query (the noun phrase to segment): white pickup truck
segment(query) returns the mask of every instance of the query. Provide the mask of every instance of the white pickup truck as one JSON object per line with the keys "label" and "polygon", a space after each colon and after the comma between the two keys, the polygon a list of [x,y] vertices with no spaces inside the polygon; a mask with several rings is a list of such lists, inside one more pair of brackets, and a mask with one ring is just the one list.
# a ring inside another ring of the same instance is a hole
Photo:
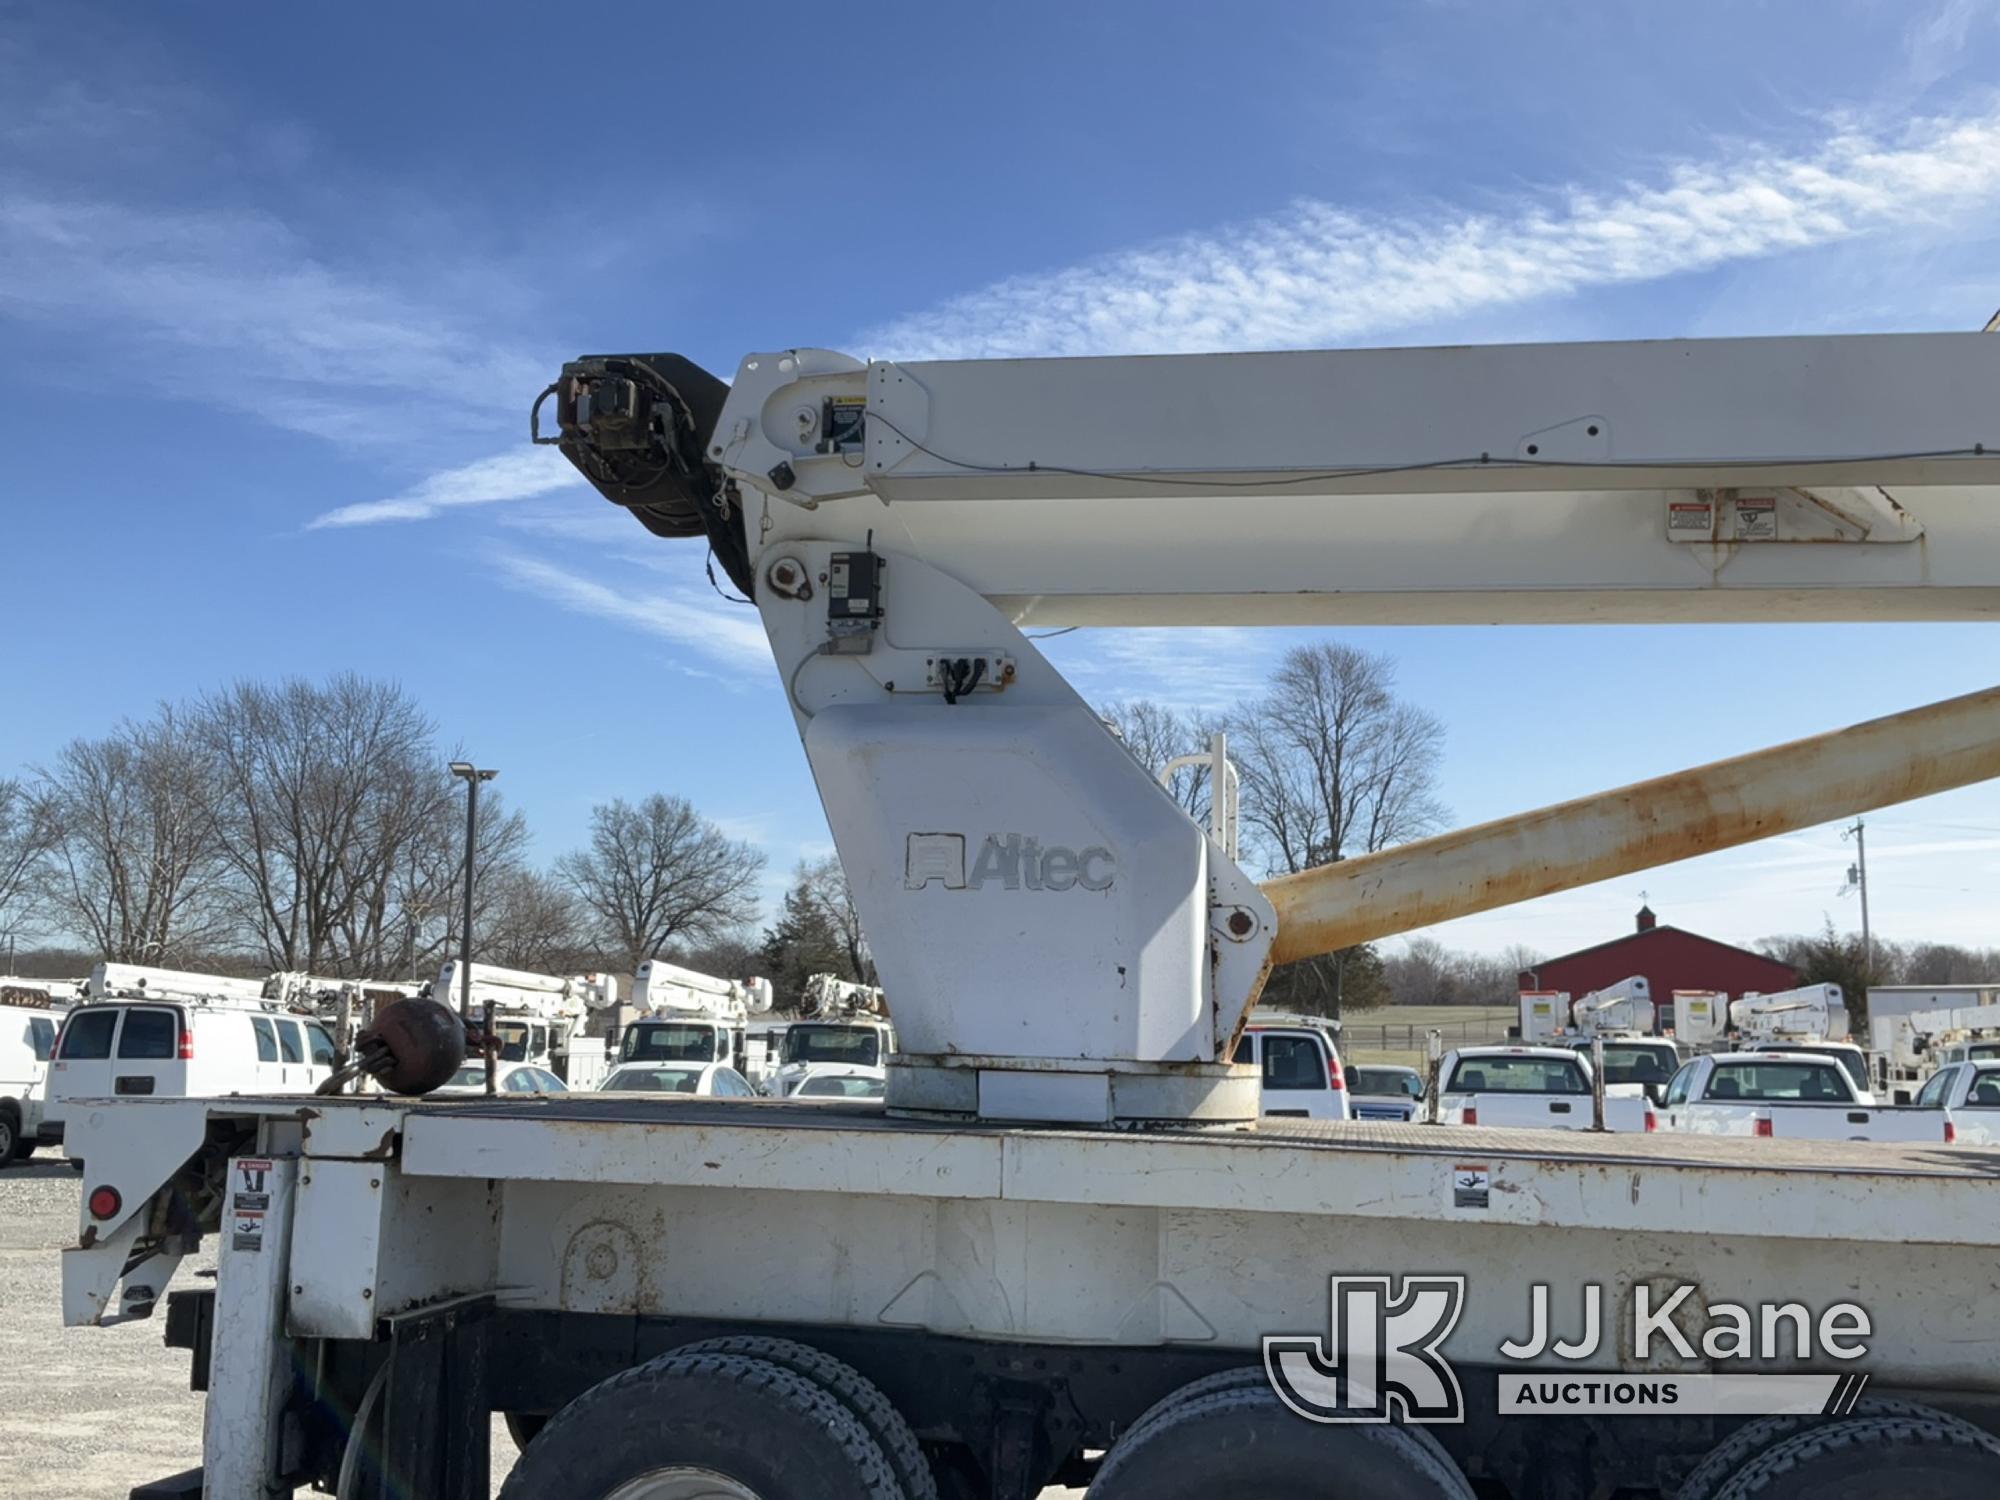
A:
{"label": "white pickup truck", "polygon": [[1912,1108],[1933,1114],[1943,1112],[1941,1135],[1946,1143],[1981,1145],[2000,1145],[2000,1059],[1960,1061],[1938,1069],[1918,1093]]}
{"label": "white pickup truck", "polygon": [[1884,1108],[1865,1101],[1839,1059],[1816,1054],[1774,1050],[1710,1055],[1696,1058],[1680,1070],[1669,1085],[1662,1113],[1663,1129],[1683,1133],[1823,1140],[1892,1141],[1942,1141],[1945,1122],[1936,1111],[1909,1106]]}
{"label": "white pickup truck", "polygon": [[[1440,1064],[1439,1122],[1447,1124],[1575,1130],[1593,1129],[1595,1118],[1592,1077],[1587,1059],[1568,1047],[1491,1047],[1466,1048],[1445,1054]],[[1657,1127],[1651,1102],[1639,1096],[1605,1098],[1605,1127],[1611,1131],[1650,1132]]]}
{"label": "white pickup truck", "polygon": [[1866,1055],[1859,1045],[1851,1041],[1801,1040],[1786,1039],[1759,1045],[1746,1046],[1738,1050],[1767,1052],[1775,1051],[1828,1058],[1839,1063],[1853,1084],[1857,1102],[1870,1107],[1877,1103]]}
{"label": "white pickup truck", "polygon": [[[1683,1060],[1674,1040],[1666,1037],[1618,1036],[1602,1038],[1603,1069],[1607,1095],[1611,1097],[1644,1097],[1657,1104],[1663,1099],[1666,1087]],[[1566,1038],[1567,1044],[1588,1062],[1593,1056],[1594,1038],[1586,1037]]]}

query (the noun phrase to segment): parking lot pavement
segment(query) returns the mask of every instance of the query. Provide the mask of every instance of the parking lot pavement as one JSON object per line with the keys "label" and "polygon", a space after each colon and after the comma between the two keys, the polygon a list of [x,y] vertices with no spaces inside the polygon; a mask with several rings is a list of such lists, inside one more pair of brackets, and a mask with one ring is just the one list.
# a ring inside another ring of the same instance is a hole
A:
{"label": "parking lot pavement", "polygon": [[[189,1355],[163,1346],[164,1316],[108,1329],[62,1327],[60,1248],[74,1239],[78,1220],[79,1177],[64,1161],[39,1159],[0,1171],[0,1496],[7,1500],[124,1500],[131,1487],[199,1464],[203,1397],[188,1390]],[[496,1419],[493,1454],[496,1495],[516,1451]],[[188,1286],[215,1264],[212,1253],[182,1266],[175,1285]],[[1042,1500],[1081,1493],[1051,1490]]]}

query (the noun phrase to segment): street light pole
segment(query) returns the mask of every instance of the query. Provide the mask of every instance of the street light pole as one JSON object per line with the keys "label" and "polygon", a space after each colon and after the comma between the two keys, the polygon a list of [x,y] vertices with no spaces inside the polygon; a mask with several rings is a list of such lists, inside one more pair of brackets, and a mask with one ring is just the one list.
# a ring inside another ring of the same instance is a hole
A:
{"label": "street light pole", "polygon": [[471,998],[472,932],[473,922],[478,793],[480,784],[497,776],[497,770],[480,768],[467,761],[450,762],[451,774],[467,781],[467,826],[464,864],[463,909],[461,935],[460,978],[461,1021],[469,1027],[472,1021]]}

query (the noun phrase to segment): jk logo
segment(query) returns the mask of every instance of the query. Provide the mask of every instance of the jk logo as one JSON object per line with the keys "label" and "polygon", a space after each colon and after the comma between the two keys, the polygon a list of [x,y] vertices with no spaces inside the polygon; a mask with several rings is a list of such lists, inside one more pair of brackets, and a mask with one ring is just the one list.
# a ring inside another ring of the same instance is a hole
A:
{"label": "jk logo", "polygon": [[1337,1276],[1330,1278],[1330,1328],[1324,1340],[1308,1336],[1267,1336],[1263,1341],[1264,1365],[1273,1390],[1291,1411],[1314,1422],[1387,1422],[1397,1415],[1407,1422],[1462,1423],[1463,1401],[1456,1374],[1437,1348],[1455,1327],[1464,1306],[1465,1276],[1403,1276],[1398,1293],[1387,1276]]}

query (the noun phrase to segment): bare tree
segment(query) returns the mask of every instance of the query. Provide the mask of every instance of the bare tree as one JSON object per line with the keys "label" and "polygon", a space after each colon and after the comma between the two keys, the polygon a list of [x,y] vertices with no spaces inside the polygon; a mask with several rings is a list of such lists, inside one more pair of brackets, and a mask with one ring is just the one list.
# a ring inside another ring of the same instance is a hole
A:
{"label": "bare tree", "polygon": [[1379,850],[1436,830],[1446,818],[1434,791],[1444,732],[1435,715],[1397,701],[1393,693],[1394,667],[1389,658],[1333,643],[1296,647],[1284,656],[1266,696],[1240,708],[1232,720],[1233,744],[1242,770],[1242,813],[1272,869],[1291,872]]}
{"label": "bare tree", "polygon": [[[1444,731],[1434,715],[1396,700],[1391,659],[1334,643],[1295,647],[1283,659],[1265,696],[1241,707],[1231,720],[1232,750],[1242,775],[1240,808],[1246,843],[1260,850],[1269,870],[1289,873],[1376,851],[1433,831],[1446,819],[1434,790]],[[1345,958],[1311,959],[1313,983],[1298,975],[1288,988],[1338,1015],[1344,980]]]}
{"label": "bare tree", "polygon": [[479,952],[500,965],[549,973],[592,967],[592,955],[584,951],[585,915],[573,891],[557,877],[522,868],[507,871],[491,881],[480,882],[487,888],[490,908],[476,935]]}
{"label": "bare tree", "polygon": [[[376,888],[370,901],[356,909],[353,926],[344,934],[344,953],[356,974],[419,978],[435,971],[443,959],[458,955],[458,924],[462,921],[465,836],[461,789],[440,771],[442,816],[427,823],[402,851],[390,881]],[[502,797],[489,787],[480,797],[474,851],[478,875],[475,885],[475,952],[485,952],[484,940],[512,874],[521,868],[528,830],[523,816],[507,810]]]}
{"label": "bare tree", "polygon": [[0,932],[12,945],[34,922],[45,885],[44,859],[54,844],[55,824],[48,798],[15,779],[0,779]]}
{"label": "bare tree", "polygon": [[604,948],[635,967],[670,943],[698,943],[745,924],[755,917],[757,883],[765,863],[763,855],[747,843],[731,839],[681,797],[653,794],[635,806],[620,799],[593,808],[590,845],[559,860],[557,871],[596,918]]}
{"label": "bare tree", "polygon": [[243,681],[199,704],[199,720],[223,791],[217,827],[246,931],[274,967],[328,972],[343,969],[349,944],[377,910],[386,911],[388,890],[407,843],[446,815],[448,783],[432,743],[433,727],[401,689],[343,674],[322,687],[296,678],[274,686]]}
{"label": "bare tree", "polygon": [[[321,685],[293,678],[274,686],[243,681],[201,702],[197,719],[219,783],[217,829],[246,942],[277,968],[371,975],[432,956],[442,937],[464,859],[458,799],[431,721],[399,686],[342,673]],[[480,866],[482,878],[503,875],[521,835],[495,806],[490,808]]]}
{"label": "bare tree", "polygon": [[[1101,705],[1098,713],[1148,774],[1155,777],[1174,758],[1208,751],[1212,734],[1226,727],[1218,716],[1186,713],[1151,700],[1138,699]],[[1210,804],[1210,777],[1206,764],[1189,768],[1176,776],[1168,792],[1190,817],[1206,826]]]}
{"label": "bare tree", "polygon": [[217,789],[211,760],[182,712],[164,705],[150,723],[126,723],[105,740],[75,740],[42,775],[51,822],[49,897],[54,918],[107,959],[123,962],[173,963],[214,944],[227,928],[220,898],[227,867],[218,841],[215,813]]}
{"label": "bare tree", "polygon": [[845,977],[864,983],[874,983],[875,971],[844,869],[837,855],[830,855],[818,860],[800,862],[796,871],[794,888],[840,944],[846,959]]}
{"label": "bare tree", "polygon": [[1390,956],[1385,962],[1385,974],[1395,1004],[1408,1006],[1453,1003],[1457,998],[1461,956],[1453,953],[1435,938],[1426,935],[1405,939],[1403,952]]}

